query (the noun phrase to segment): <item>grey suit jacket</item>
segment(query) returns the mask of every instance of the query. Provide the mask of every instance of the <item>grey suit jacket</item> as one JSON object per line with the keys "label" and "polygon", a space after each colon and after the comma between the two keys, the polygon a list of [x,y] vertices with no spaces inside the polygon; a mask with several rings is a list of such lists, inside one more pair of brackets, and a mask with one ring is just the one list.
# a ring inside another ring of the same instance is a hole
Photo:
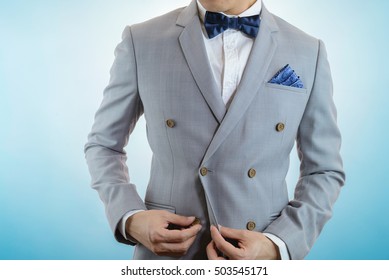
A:
{"label": "grey suit jacket", "polygon": [[[302,259],[309,251],[332,212],[333,205],[344,182],[344,174],[339,153],[341,138],[336,122],[336,111],[332,97],[332,81],[323,42],[309,36],[262,8],[261,26],[235,97],[227,110],[216,87],[208,60],[195,0],[190,5],[149,21],[126,28],[123,33],[123,39],[115,51],[115,60],[111,70],[111,77],[85,148],[86,156],[92,179],[92,187],[97,190],[105,206],[109,223],[119,242],[129,243],[118,233],[118,223],[126,212],[137,209],[162,209],[182,215],[195,216],[201,219],[203,228],[194,244],[182,259],[197,259],[206,258],[205,248],[210,240],[209,225],[216,224],[238,229],[247,229],[274,234],[286,243],[291,259]],[[145,199],[139,197],[135,185],[130,182],[126,162],[125,147],[138,119],[143,113],[146,120],[148,141],[153,153],[150,178]],[[296,140],[301,164],[301,172],[293,200],[289,201],[285,179],[289,165],[289,155]],[[302,89],[267,83],[272,76],[286,64],[290,64],[306,87]],[[141,245],[137,245],[134,259],[161,259]]]}

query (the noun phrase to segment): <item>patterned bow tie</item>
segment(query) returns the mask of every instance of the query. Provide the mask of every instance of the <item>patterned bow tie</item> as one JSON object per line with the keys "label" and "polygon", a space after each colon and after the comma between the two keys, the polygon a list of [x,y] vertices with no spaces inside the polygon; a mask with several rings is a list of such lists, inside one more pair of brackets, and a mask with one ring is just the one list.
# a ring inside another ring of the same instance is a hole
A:
{"label": "patterned bow tie", "polygon": [[207,11],[205,15],[204,25],[210,39],[215,37],[230,28],[233,29],[239,30],[244,33],[251,37],[255,38],[258,34],[260,21],[259,15],[252,16],[246,17],[229,17],[220,13],[209,12]]}

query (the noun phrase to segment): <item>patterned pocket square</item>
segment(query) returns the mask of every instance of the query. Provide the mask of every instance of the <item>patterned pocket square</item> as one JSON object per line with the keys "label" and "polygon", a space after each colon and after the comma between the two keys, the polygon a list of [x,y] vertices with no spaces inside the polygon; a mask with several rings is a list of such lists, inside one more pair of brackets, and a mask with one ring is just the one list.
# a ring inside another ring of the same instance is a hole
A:
{"label": "patterned pocket square", "polygon": [[293,87],[299,88],[303,88],[303,84],[299,76],[297,76],[292,68],[291,68],[288,63],[287,65],[283,67],[280,71],[277,72],[274,76],[269,82],[270,83],[276,84]]}

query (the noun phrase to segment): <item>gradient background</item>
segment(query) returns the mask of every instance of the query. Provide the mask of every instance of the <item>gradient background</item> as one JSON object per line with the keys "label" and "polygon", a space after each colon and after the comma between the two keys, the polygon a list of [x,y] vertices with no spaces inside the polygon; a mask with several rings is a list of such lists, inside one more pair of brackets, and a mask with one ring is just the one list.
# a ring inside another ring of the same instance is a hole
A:
{"label": "gradient background", "polygon": [[[83,147],[92,124],[94,114],[102,98],[102,92],[109,79],[109,69],[113,60],[113,51],[120,38],[125,25],[139,22],[188,4],[190,0],[137,0],[36,1],[14,0],[0,2],[0,259],[131,259],[133,248],[116,243],[111,233],[98,194],[89,187],[90,178],[84,158]],[[333,74],[339,125],[343,134],[342,153],[347,174],[347,183],[336,205],[333,219],[329,222],[307,259],[389,259],[389,188],[388,151],[389,95],[386,91],[389,41],[387,29],[389,2],[380,0],[362,1],[340,0],[265,0],[269,10],[316,37],[321,38],[326,43]],[[130,173],[142,196],[148,180],[150,153],[145,136],[145,125],[142,117],[132,137],[128,148],[129,158],[136,158],[135,162],[129,162]],[[292,193],[298,171],[297,157],[293,154],[291,169],[287,179]]]}

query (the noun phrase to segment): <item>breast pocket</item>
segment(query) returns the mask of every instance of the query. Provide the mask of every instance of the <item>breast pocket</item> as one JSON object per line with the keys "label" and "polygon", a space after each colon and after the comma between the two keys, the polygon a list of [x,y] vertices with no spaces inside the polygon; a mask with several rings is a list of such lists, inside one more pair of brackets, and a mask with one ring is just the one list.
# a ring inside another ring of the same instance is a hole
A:
{"label": "breast pocket", "polygon": [[265,85],[269,90],[273,90],[278,91],[279,89],[279,93],[290,93],[303,94],[307,94],[307,89],[288,86],[277,84],[270,83],[266,83]]}
{"label": "breast pocket", "polygon": [[163,204],[147,201],[145,201],[146,208],[149,210],[165,210],[167,211],[175,214],[176,212],[176,208],[174,206]]}
{"label": "breast pocket", "polygon": [[[145,201],[146,208],[149,210],[164,210],[174,214],[176,214],[176,209],[174,206],[163,204],[147,201]],[[184,227],[174,224],[169,224],[168,227],[168,229],[173,230],[177,229],[181,229]]]}
{"label": "breast pocket", "polygon": [[284,147],[288,150],[293,146],[301,120],[305,110],[309,97],[308,89],[302,88],[298,88],[275,84],[266,83],[263,88],[262,97],[263,107],[265,112],[262,119],[270,126],[269,130],[275,142],[281,145],[280,147]]}

